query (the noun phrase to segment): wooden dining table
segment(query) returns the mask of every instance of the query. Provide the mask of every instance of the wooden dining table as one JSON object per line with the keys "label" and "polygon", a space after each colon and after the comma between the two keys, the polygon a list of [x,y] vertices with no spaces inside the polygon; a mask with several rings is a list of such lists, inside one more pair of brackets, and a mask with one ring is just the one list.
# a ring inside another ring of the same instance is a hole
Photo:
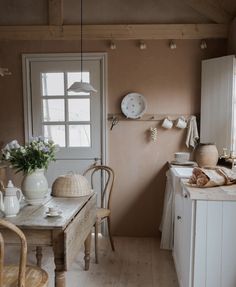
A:
{"label": "wooden dining table", "polygon": [[[89,270],[91,237],[91,231],[96,219],[96,196],[93,192],[91,195],[75,198],[71,198],[47,197],[42,205],[38,206],[23,205],[20,211],[16,217],[9,218],[5,218],[23,230],[26,237],[28,245],[32,245],[37,246],[37,264],[41,265],[41,251],[44,246],[51,246],[53,250],[55,266],[55,287],[66,287],[65,276],[65,271],[67,271],[84,243],[85,247],[85,254],[84,258],[85,262],[85,270]],[[5,242],[9,244],[20,244],[20,240],[7,230],[0,230],[3,234]],[[55,207],[62,212],[59,216],[51,217],[46,215],[49,207]]]}

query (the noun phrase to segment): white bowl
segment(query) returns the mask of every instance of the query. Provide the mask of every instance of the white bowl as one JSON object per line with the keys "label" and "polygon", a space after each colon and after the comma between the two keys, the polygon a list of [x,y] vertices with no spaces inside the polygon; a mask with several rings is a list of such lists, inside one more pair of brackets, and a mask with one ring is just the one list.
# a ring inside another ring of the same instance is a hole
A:
{"label": "white bowl", "polygon": [[180,162],[185,162],[189,161],[190,157],[190,153],[186,152],[177,152],[173,155],[175,156],[175,161]]}

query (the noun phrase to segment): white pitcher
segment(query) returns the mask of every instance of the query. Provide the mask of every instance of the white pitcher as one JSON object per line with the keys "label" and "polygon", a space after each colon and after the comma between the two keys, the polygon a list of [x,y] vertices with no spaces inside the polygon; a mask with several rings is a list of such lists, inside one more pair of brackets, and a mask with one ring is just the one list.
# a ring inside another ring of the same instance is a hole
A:
{"label": "white pitcher", "polygon": [[20,202],[23,196],[21,190],[15,187],[10,179],[7,186],[5,189],[4,198],[2,192],[0,192],[0,206],[1,212],[2,210],[5,215],[5,217],[13,217],[17,215],[20,209]]}

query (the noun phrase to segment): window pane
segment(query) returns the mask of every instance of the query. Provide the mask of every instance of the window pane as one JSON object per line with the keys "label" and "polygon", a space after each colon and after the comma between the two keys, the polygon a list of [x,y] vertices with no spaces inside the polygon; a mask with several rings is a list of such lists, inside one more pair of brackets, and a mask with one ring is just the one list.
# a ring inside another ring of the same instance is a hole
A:
{"label": "window pane", "polygon": [[[81,72],[68,72],[67,75],[68,88],[75,82],[80,82],[81,80]],[[83,72],[83,82],[87,82],[90,83],[90,76],[89,72]],[[70,91],[69,90],[68,95],[88,95],[91,93],[79,92],[74,92]]]}
{"label": "window pane", "polygon": [[63,121],[65,120],[64,107],[64,100],[58,99],[44,99],[43,102],[43,120],[47,122],[48,121]]}
{"label": "window pane", "polygon": [[[234,75],[234,87],[236,87],[236,72]],[[234,89],[233,99],[236,100],[236,89]]]}
{"label": "window pane", "polygon": [[61,147],[65,147],[65,126],[63,125],[44,125],[44,136],[52,140]]}
{"label": "window pane", "polygon": [[64,74],[62,73],[42,73],[41,76],[42,81],[43,95],[46,96],[63,96],[64,94]]}
{"label": "window pane", "polygon": [[234,153],[236,153],[236,103],[234,103],[234,109],[233,120],[234,118],[233,125],[233,129],[234,129],[232,133],[233,139],[232,138],[233,145],[232,150],[233,148]]}
{"label": "window pane", "polygon": [[68,100],[69,116],[69,121],[90,121],[90,99],[70,99]]}
{"label": "window pane", "polygon": [[72,147],[89,147],[91,146],[90,133],[90,125],[70,125],[69,128],[69,146]]}

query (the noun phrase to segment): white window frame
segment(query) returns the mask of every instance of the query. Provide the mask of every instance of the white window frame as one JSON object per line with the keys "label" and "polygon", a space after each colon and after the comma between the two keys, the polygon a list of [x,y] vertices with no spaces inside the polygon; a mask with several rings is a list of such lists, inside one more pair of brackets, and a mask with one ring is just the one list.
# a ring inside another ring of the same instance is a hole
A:
{"label": "white window frame", "polygon": [[[59,61],[78,61],[82,58],[80,53],[53,53],[51,54],[22,54],[22,61],[23,83],[23,89],[24,111],[24,128],[25,140],[27,143],[32,136],[32,102],[31,98],[32,94],[31,91],[30,74],[31,64],[32,62]],[[108,160],[108,139],[107,132],[108,130],[106,122],[107,118],[107,53],[83,53],[83,61],[90,60],[99,60],[101,63],[101,114],[101,130],[102,160],[102,164],[107,164]]]}

